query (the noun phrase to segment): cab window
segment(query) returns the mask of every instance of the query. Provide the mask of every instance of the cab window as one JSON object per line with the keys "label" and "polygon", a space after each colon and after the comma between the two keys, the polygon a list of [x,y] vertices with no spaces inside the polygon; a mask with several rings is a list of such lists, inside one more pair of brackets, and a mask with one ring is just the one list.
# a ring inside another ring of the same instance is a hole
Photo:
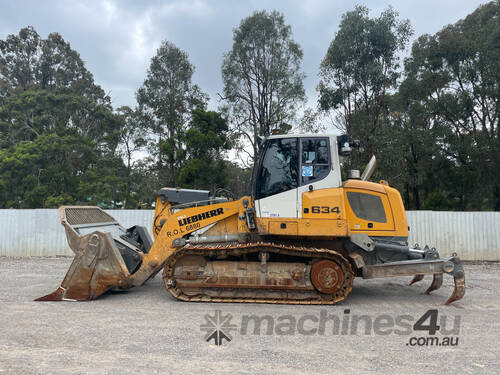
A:
{"label": "cab window", "polygon": [[387,222],[387,220],[383,204],[381,198],[378,196],[370,194],[357,192],[347,192],[347,198],[350,206],[355,215],[359,218],[365,220],[374,222],[385,223]]}
{"label": "cab window", "polygon": [[283,139],[270,139],[262,161],[260,170],[257,177],[256,192],[256,199],[260,199],[286,191],[297,188],[298,184],[298,173],[297,169],[298,163],[297,138],[285,138]]}
{"label": "cab window", "polygon": [[310,139],[301,139],[301,185],[303,185],[326,178],[330,170],[330,154],[328,146],[328,138],[314,138]]}

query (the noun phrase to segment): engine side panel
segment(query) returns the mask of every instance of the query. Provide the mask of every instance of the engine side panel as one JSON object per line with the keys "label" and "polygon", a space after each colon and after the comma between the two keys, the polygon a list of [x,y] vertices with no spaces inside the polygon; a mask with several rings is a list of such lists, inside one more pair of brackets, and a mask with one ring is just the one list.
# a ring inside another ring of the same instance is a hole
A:
{"label": "engine side panel", "polygon": [[342,188],[331,188],[309,191],[302,194],[302,218],[286,217],[258,218],[258,228],[261,235],[295,236],[330,237],[346,237],[356,233],[364,233],[371,236],[408,237],[408,233],[405,210],[400,195],[398,191],[386,185],[356,180],[348,180]]}

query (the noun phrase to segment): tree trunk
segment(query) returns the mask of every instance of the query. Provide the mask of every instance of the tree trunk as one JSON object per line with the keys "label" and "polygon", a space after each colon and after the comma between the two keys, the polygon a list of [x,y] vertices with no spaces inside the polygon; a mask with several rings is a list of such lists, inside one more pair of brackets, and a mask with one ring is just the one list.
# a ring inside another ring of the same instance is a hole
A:
{"label": "tree trunk", "polygon": [[499,186],[495,184],[494,189],[493,195],[494,199],[494,210],[496,211],[500,211],[500,186]]}
{"label": "tree trunk", "polygon": [[406,206],[409,211],[411,209],[410,192],[409,186],[407,182],[405,185],[404,194]]}
{"label": "tree trunk", "polygon": [[414,185],[412,189],[413,191],[413,196],[415,204],[415,208],[416,210],[420,210],[421,207],[420,198],[418,186]]}

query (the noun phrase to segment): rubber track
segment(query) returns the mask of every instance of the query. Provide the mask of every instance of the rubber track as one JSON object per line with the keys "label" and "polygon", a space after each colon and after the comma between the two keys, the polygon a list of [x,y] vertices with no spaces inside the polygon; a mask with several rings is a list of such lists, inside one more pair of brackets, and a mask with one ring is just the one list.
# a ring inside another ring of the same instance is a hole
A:
{"label": "rubber track", "polygon": [[[187,245],[177,250],[167,259],[164,267],[163,278],[164,284],[168,292],[176,298],[183,301],[202,302],[227,302],[250,303],[298,304],[302,304],[306,305],[315,304],[334,304],[342,300],[351,292],[354,278],[354,274],[350,263],[339,253],[333,250],[290,246],[282,244],[261,242],[253,243],[235,243],[192,245]],[[343,285],[337,292],[332,295],[324,294],[317,292],[317,297],[313,299],[294,300],[292,299],[280,299],[245,297],[212,297],[207,295],[199,296],[190,296],[183,293],[182,290],[173,285],[168,285],[167,280],[174,278],[175,263],[181,256],[188,255],[199,255],[211,258],[230,255],[235,256],[240,256],[261,251],[271,253],[312,258],[331,259],[338,263],[341,267],[345,276]]]}

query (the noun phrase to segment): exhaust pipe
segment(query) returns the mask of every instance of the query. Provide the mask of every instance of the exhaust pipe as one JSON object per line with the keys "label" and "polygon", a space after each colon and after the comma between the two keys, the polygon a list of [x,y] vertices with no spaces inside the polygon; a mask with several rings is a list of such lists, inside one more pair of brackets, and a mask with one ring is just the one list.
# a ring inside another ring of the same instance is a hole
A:
{"label": "exhaust pipe", "polygon": [[373,154],[363,173],[361,176],[361,180],[366,181],[367,181],[370,179],[374,172],[376,167],[376,158]]}

